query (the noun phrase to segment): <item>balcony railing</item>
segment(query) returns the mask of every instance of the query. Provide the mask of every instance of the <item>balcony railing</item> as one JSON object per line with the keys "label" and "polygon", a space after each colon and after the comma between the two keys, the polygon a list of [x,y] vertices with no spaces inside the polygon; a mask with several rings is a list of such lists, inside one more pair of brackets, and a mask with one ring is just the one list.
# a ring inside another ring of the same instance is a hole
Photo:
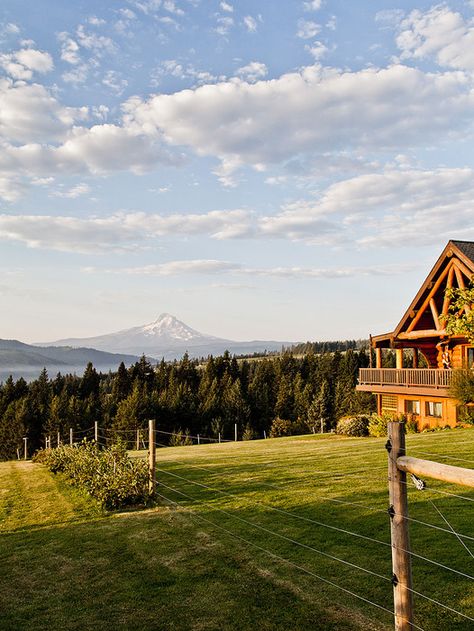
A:
{"label": "balcony railing", "polygon": [[451,370],[431,369],[414,369],[376,368],[364,368],[359,370],[359,385],[387,386],[418,387],[448,389],[451,383],[453,373]]}

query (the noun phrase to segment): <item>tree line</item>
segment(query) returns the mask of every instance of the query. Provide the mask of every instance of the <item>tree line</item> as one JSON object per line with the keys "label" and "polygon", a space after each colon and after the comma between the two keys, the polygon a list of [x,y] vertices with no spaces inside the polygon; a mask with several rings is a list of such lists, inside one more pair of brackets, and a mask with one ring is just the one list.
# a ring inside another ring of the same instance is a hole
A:
{"label": "tree line", "polygon": [[240,438],[262,437],[264,432],[269,433],[276,420],[286,420],[297,433],[318,429],[331,430],[341,416],[371,411],[375,408],[371,394],[355,392],[358,369],[370,365],[367,351],[350,349],[344,352],[309,353],[299,358],[287,350],[277,357],[266,357],[256,360],[238,359],[227,352],[218,357],[210,357],[204,362],[191,360],[186,353],[181,360],[169,363],[164,361],[154,366],[144,357],[127,369],[122,362],[116,373],[100,374],[90,362],[81,376],[60,374],[50,379],[45,368],[36,380],[29,383],[21,378],[16,381],[11,377],[0,385],[0,459],[14,458],[26,435],[31,451],[43,447],[46,435],[68,437],[70,427],[78,434],[97,422],[111,434],[123,435],[147,426],[148,419],[155,419],[158,428],[164,432],[186,433],[233,438],[234,424],[238,424]]}

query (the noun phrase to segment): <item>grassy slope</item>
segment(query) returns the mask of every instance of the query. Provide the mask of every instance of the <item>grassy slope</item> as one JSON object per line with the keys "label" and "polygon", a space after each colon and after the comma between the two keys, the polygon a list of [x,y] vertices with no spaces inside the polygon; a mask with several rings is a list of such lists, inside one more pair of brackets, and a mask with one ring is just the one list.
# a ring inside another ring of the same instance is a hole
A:
{"label": "grassy slope", "polygon": [[[246,540],[390,609],[391,584],[235,519],[245,520],[390,578],[390,548],[335,531],[268,509],[268,505],[389,543],[384,439],[345,439],[313,436],[285,439],[158,450],[159,493],[183,506],[164,501],[154,510],[102,516],[94,503],[65,486],[39,466],[28,463],[4,463],[0,465],[0,606],[2,631],[21,629],[237,629],[300,630],[391,629],[391,616],[241,541]],[[459,493],[474,500],[474,492],[433,482],[428,491],[409,490],[411,516],[446,528],[430,499],[458,531],[472,536],[473,502],[436,494],[435,489]],[[474,592],[471,581],[414,558],[414,588],[474,617]],[[411,523],[412,551],[469,574],[474,575],[474,561],[453,535]],[[448,463],[474,467],[474,430],[408,436],[408,453],[434,459],[424,452],[450,456]],[[471,624],[416,597],[417,624],[426,629],[468,630]],[[231,497],[191,483],[195,482],[236,495]],[[334,501],[359,502],[364,506],[344,505]],[[227,530],[242,538],[236,539],[221,529]]]}

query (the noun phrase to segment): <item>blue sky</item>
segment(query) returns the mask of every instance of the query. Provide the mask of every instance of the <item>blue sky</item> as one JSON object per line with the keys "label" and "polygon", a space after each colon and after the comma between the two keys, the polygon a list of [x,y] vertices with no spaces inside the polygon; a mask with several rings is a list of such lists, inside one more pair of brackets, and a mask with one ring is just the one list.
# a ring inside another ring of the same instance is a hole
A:
{"label": "blue sky", "polygon": [[474,239],[473,115],[474,111],[474,3],[290,1],[133,0],[81,2],[4,0],[0,9],[0,259],[2,267],[0,337],[34,341],[94,335],[149,322],[168,311],[200,331],[232,339],[316,340],[367,337],[393,328],[449,238]]}

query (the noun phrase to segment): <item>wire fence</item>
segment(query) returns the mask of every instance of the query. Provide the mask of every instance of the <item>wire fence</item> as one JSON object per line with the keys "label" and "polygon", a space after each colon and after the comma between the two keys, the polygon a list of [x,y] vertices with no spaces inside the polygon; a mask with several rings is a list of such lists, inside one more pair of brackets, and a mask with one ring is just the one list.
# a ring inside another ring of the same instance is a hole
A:
{"label": "wire fence", "polygon": [[[153,435],[153,447],[159,449],[157,473],[158,496],[168,507],[184,512],[237,543],[246,545],[326,585],[392,617],[394,612],[380,596],[379,583],[391,585],[390,557],[394,545],[379,533],[389,534],[382,522],[382,514],[387,521],[386,492],[386,466],[380,441],[366,440],[344,441],[336,446],[318,445],[304,449],[296,456],[274,446],[257,450],[247,442],[245,451],[240,440],[237,453],[231,439],[156,429]],[[402,518],[418,529],[413,550],[405,550],[428,579],[420,589],[408,588],[417,602],[424,602],[450,616],[454,629],[470,629],[474,619],[467,596],[465,611],[460,605],[464,600],[456,596],[464,589],[474,602],[473,533],[464,532],[474,523],[472,516],[459,520],[460,513],[469,515],[474,496],[454,492],[443,483],[423,489],[423,500],[412,481],[406,480],[405,484],[410,493],[411,503],[420,513]],[[92,438],[102,448],[108,447],[119,438],[140,457],[145,457],[150,442],[147,429],[113,429],[96,426],[73,432],[73,443]],[[464,454],[426,450],[414,445],[412,454],[474,465],[474,459],[464,458]],[[437,544],[431,553],[426,544],[432,535],[418,535],[425,531],[443,538],[445,551],[453,552],[454,565],[436,556],[441,547]],[[172,451],[172,457],[165,451],[174,439],[183,443],[208,445],[212,450]],[[449,574],[460,583],[448,592],[457,602],[448,602],[439,587]],[[347,490],[354,490],[366,488],[368,501],[354,501]],[[348,569],[341,580],[334,580],[331,564]],[[425,620],[417,620],[409,626],[424,631],[450,627],[425,627]],[[358,580],[354,575],[365,575],[373,581],[372,587],[365,581],[363,589],[356,590]],[[306,498],[311,489],[310,510],[301,511],[302,502],[298,495]],[[356,542],[367,550],[358,558],[353,558]],[[443,572],[443,577],[433,590],[433,572]],[[72,441],[70,433],[56,436],[57,443]],[[448,506],[448,502],[458,502],[454,519]],[[321,559],[315,572],[313,555]],[[292,559],[293,549],[298,551],[298,563]],[[428,624],[432,623],[433,616],[428,616]],[[460,626],[462,620],[470,626]]]}

